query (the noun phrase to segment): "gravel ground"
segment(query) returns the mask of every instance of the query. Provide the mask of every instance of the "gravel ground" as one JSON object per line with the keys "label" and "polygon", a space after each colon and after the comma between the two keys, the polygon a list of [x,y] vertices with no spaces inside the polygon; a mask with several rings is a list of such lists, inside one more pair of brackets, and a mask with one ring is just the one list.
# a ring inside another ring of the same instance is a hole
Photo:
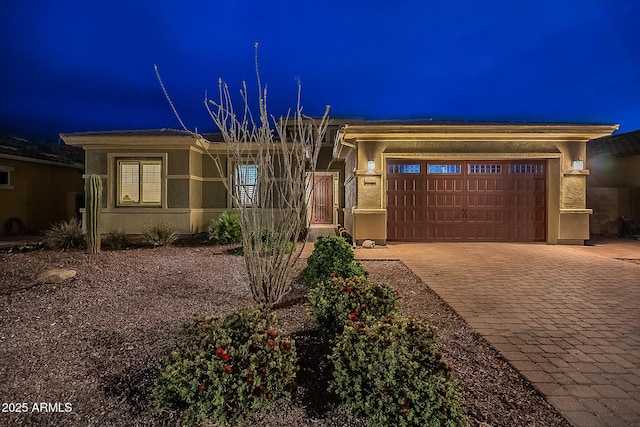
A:
{"label": "gravel ground", "polygon": [[[253,305],[247,285],[243,259],[222,248],[189,246],[159,249],[132,249],[124,251],[104,251],[98,255],[37,249],[30,252],[0,252],[0,399],[2,406],[0,425],[45,426],[171,426],[180,424],[176,413],[154,413],[149,404],[150,389],[164,358],[174,345],[180,324],[195,315],[225,315],[239,308]],[[444,356],[454,364],[462,400],[470,426],[570,426],[567,422],[479,335],[400,262],[370,261],[364,263],[373,280],[391,283],[401,297],[401,312],[428,321],[438,327]],[[293,401],[251,421],[252,426],[365,426],[364,422],[351,416],[324,391],[329,375],[324,358],[328,351],[327,344],[308,321],[302,285],[294,282],[292,291],[277,312],[282,329],[295,336],[301,364],[298,391]],[[37,274],[52,268],[74,269],[78,275],[63,284],[35,285],[34,278]]]}

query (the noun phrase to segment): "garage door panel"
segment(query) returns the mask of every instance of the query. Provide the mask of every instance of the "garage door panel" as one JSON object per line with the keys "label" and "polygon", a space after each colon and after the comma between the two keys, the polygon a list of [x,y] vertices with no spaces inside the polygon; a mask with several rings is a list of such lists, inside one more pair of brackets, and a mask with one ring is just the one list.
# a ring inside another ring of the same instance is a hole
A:
{"label": "garage door panel", "polygon": [[[425,241],[544,241],[546,237],[546,186],[545,161],[525,161],[480,162],[412,161],[412,174],[389,173],[387,205],[388,213],[388,240]],[[396,171],[409,170],[406,166],[394,166]]]}

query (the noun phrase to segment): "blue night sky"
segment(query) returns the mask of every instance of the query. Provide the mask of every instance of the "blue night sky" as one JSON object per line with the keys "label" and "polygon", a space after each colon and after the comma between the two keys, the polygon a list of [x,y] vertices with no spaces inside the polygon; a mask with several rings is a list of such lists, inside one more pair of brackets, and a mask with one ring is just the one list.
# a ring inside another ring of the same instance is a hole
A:
{"label": "blue night sky", "polygon": [[202,132],[215,130],[203,106],[204,91],[216,92],[219,76],[236,92],[245,79],[255,96],[254,43],[258,41],[262,82],[268,83],[270,113],[280,116],[296,103],[297,77],[301,80],[304,111],[310,115],[322,114],[325,104],[331,104],[331,116],[373,119],[416,119],[535,122],[621,123],[621,132],[640,130],[640,0],[408,1],[245,1],[165,1],[161,0],[55,1],[26,0],[5,2],[2,15],[0,55],[0,130],[23,136],[56,140],[58,133],[130,129],[175,128],[179,126],[162,93],[152,65],[157,64],[166,85],[188,128]]}

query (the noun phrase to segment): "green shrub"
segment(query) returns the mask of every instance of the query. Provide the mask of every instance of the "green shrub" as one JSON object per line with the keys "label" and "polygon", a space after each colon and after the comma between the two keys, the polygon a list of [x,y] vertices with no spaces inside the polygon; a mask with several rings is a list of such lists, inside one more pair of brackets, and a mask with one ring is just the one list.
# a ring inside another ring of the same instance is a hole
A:
{"label": "green shrub", "polygon": [[110,229],[105,235],[105,244],[109,249],[114,250],[121,250],[126,249],[130,242],[129,237],[124,231],[116,229]]}
{"label": "green shrub", "polygon": [[182,410],[185,424],[196,424],[207,418],[218,423],[240,423],[252,414],[273,407],[275,402],[291,398],[297,371],[297,359],[294,341],[284,336],[278,328],[275,313],[264,313],[257,310],[245,310],[233,314],[221,321],[214,317],[208,317],[188,323],[182,330],[182,336],[176,349],[169,355],[152,392],[155,406],[159,409]]}
{"label": "green shrub", "polygon": [[398,295],[389,285],[382,283],[373,283],[363,276],[355,276],[350,278],[332,277],[309,290],[308,295],[311,315],[317,325],[324,329],[331,336],[335,336],[341,333],[346,321],[357,322],[372,317],[376,318],[396,315]]}
{"label": "green shrub", "polygon": [[237,213],[224,211],[216,220],[212,218],[209,222],[207,229],[207,233],[209,242],[216,245],[224,245],[238,243],[242,242],[242,231],[239,219]]}
{"label": "green shrub", "polygon": [[330,357],[333,368],[333,376],[329,386],[330,391],[338,395],[347,407],[354,413],[368,418],[372,426],[466,426],[452,374],[453,367],[445,362],[438,350],[436,332],[433,327],[404,318],[389,318],[366,325],[360,322],[346,325],[343,334],[338,337]]}
{"label": "green shrub", "polygon": [[67,221],[63,221],[52,225],[50,229],[45,232],[45,243],[51,248],[64,250],[75,249],[80,249],[84,247],[86,243],[84,231],[83,232],[81,222],[74,218]]}
{"label": "green shrub", "polygon": [[344,238],[335,236],[319,236],[314,245],[314,249],[307,259],[307,266],[302,274],[304,280],[308,285],[312,287],[324,280],[332,273],[338,276],[347,277],[367,275],[366,270],[358,263],[354,261],[354,255],[351,247]]}
{"label": "green shrub", "polygon": [[146,229],[143,233],[142,238],[145,244],[154,247],[166,247],[170,246],[177,240],[178,236],[172,227],[168,226],[164,224],[160,223],[152,226]]}

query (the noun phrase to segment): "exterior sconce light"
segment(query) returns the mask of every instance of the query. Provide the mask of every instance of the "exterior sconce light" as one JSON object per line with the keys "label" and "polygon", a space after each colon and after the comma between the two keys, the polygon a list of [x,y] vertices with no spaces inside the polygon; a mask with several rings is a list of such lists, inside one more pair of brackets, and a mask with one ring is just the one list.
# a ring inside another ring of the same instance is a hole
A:
{"label": "exterior sconce light", "polygon": [[375,161],[373,160],[369,160],[367,163],[367,173],[374,173],[375,169]]}
{"label": "exterior sconce light", "polygon": [[584,168],[584,162],[585,161],[577,159],[579,160],[573,160],[572,163],[572,170],[578,172],[578,171],[582,171]]}

